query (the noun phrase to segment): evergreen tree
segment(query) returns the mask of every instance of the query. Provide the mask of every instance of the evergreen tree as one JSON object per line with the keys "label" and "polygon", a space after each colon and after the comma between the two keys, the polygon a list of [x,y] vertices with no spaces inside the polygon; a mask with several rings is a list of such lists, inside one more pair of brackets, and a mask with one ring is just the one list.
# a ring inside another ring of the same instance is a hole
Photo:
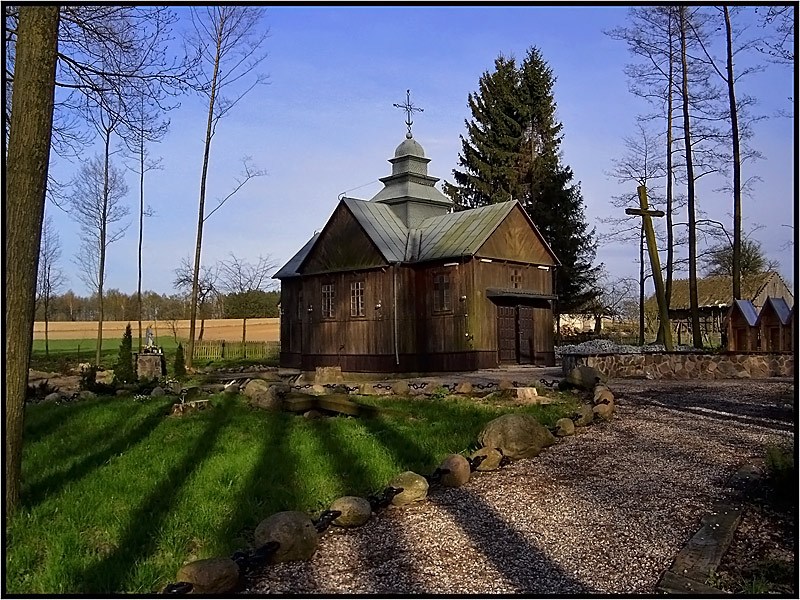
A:
{"label": "evergreen tree", "polygon": [[132,334],[130,322],[128,323],[124,332],[120,346],[117,363],[114,370],[115,378],[119,381],[125,383],[133,383],[137,378],[133,365],[132,346]]}
{"label": "evergreen tree", "polygon": [[176,378],[181,379],[186,378],[186,371],[184,355],[184,350],[180,342],[177,347],[176,352],[174,364],[174,374]]}
{"label": "evergreen tree", "polygon": [[536,47],[529,49],[524,60],[517,66],[515,59],[500,56],[496,59],[493,72],[485,72],[480,78],[478,92],[469,94],[468,101],[473,119],[466,121],[467,137],[461,136],[462,151],[459,157],[460,170],[453,170],[454,184],[444,183],[443,190],[453,201],[458,210],[518,199],[563,264],[557,271],[556,292],[559,298],[556,314],[565,313],[587,303],[592,297],[598,269],[592,265],[595,255],[594,229],[589,229],[585,219],[583,201],[578,183],[574,183],[571,168],[561,164],[560,148],[562,124],[555,119],[556,104],[553,95],[554,75]]}

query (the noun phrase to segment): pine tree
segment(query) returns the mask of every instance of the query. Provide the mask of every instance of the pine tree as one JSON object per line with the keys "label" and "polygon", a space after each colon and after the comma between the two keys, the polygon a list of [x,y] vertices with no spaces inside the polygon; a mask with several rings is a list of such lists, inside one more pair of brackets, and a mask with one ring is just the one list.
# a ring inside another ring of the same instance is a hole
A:
{"label": "pine tree", "polygon": [[115,378],[119,381],[125,383],[131,383],[136,381],[137,377],[133,367],[132,346],[132,333],[130,323],[128,323],[124,332],[120,346],[117,363],[114,370]]}
{"label": "pine tree", "polygon": [[186,378],[186,371],[184,355],[184,350],[180,342],[177,347],[176,352],[174,364],[174,374],[176,378],[181,379]]}
{"label": "pine tree", "polygon": [[561,124],[555,119],[556,104],[553,95],[554,75],[536,47],[529,49],[524,60],[518,67],[514,58],[500,56],[496,59],[493,72],[485,72],[480,78],[478,92],[469,94],[468,101],[473,119],[466,121],[467,137],[461,136],[462,151],[459,157],[460,170],[453,170],[454,183],[444,183],[443,190],[460,210],[511,200],[520,202],[559,258],[562,264],[557,273],[556,292],[559,297],[557,315],[584,305],[592,296],[598,268],[592,266],[596,249],[593,230],[586,223],[579,184],[573,182],[573,173],[569,167],[560,163]]}

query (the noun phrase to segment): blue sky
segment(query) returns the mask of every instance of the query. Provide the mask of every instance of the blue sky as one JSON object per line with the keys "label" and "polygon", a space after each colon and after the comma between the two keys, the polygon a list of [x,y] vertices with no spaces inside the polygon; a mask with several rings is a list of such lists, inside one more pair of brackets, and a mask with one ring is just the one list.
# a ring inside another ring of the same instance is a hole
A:
{"label": "blue sky", "polygon": [[[424,113],[415,115],[414,135],[430,158],[429,174],[451,180],[468,112],[467,95],[477,89],[478,79],[500,53],[522,57],[529,46],[538,46],[556,76],[557,117],[563,124],[563,159],[581,184],[588,223],[597,227],[600,244],[597,257],[612,277],[637,276],[636,247],[604,242],[602,217],[622,212],[610,205],[610,198],[625,191],[607,175],[614,158],[623,155],[623,137],[634,133],[635,116],[650,109],[630,93],[623,69],[630,59],[624,43],[610,39],[602,31],[625,24],[627,8],[614,6],[414,7],[268,7],[265,22],[270,30],[264,67],[270,83],[254,89],[220,125],[212,146],[207,203],[209,209],[231,189],[245,154],[269,174],[252,181],[205,223],[203,263],[212,263],[232,253],[251,261],[267,253],[280,265],[290,258],[331,215],[340,193],[368,199],[383,187],[377,180],[390,172],[389,158],[405,134],[404,113],[391,105],[404,101],[407,87]],[[172,294],[173,271],[183,257],[191,256],[194,247],[206,106],[200,97],[186,97],[171,115],[171,132],[152,152],[163,159],[163,170],[148,173],[145,195],[158,214],[145,221],[143,288]],[[794,224],[794,120],[778,116],[758,123],[753,144],[766,158],[748,168],[748,175],[759,175],[754,196],[744,202],[745,227],[764,225],[755,235],[770,258],[778,259],[787,282],[793,280],[793,229],[783,226]],[[126,236],[109,249],[106,287],[133,292],[136,286],[136,176],[129,174],[131,225]],[[772,66],[742,82],[739,90],[758,96],[760,112],[771,115],[782,109],[792,115],[793,69]],[[76,293],[86,293],[72,260],[79,246],[77,227],[63,212],[48,204],[61,239],[68,284]],[[730,197],[715,191],[723,182],[710,180],[699,185],[698,204],[710,217],[730,224]],[[67,181],[79,165],[58,159],[52,173]]]}

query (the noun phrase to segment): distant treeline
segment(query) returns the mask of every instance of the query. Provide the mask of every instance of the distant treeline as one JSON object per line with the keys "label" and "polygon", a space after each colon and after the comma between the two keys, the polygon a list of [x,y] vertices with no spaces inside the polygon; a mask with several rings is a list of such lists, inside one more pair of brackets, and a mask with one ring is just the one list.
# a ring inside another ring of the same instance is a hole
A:
{"label": "distant treeline", "polygon": [[[210,319],[229,318],[263,318],[279,316],[278,304],[281,292],[254,290],[242,293],[218,294],[199,305],[198,318]],[[50,297],[49,321],[95,321],[99,315],[97,294],[88,297],[80,296],[70,290],[60,295]],[[190,319],[189,295],[177,294],[170,295],[147,291],[142,293],[142,320]],[[104,319],[111,321],[134,321],[138,319],[137,294],[127,294],[116,289],[111,289],[104,292]],[[40,321],[44,320],[44,314],[42,303],[38,301],[35,320]]]}

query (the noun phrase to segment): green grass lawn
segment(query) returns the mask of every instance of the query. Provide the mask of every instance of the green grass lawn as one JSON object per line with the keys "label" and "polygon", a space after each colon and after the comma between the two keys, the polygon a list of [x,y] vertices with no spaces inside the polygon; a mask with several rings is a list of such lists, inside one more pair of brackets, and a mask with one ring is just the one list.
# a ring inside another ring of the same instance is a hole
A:
{"label": "green grass lawn", "polygon": [[249,408],[242,397],[214,396],[213,409],[181,418],[168,416],[170,399],[153,399],[139,404],[128,398],[99,398],[70,405],[39,404],[27,406],[23,463],[23,507],[7,523],[6,585],[8,592],[19,594],[156,592],[175,577],[178,568],[187,560],[223,555],[251,546],[253,528],[271,513],[284,510],[322,511],[341,494],[365,495],[383,489],[393,476],[407,469],[429,475],[446,454],[474,449],[479,430],[496,415],[513,410],[532,413],[548,426],[573,409],[574,404],[501,409],[467,399],[423,400],[361,398],[365,402],[393,409],[380,417],[359,419],[343,417],[309,420],[287,413],[266,413]]}

